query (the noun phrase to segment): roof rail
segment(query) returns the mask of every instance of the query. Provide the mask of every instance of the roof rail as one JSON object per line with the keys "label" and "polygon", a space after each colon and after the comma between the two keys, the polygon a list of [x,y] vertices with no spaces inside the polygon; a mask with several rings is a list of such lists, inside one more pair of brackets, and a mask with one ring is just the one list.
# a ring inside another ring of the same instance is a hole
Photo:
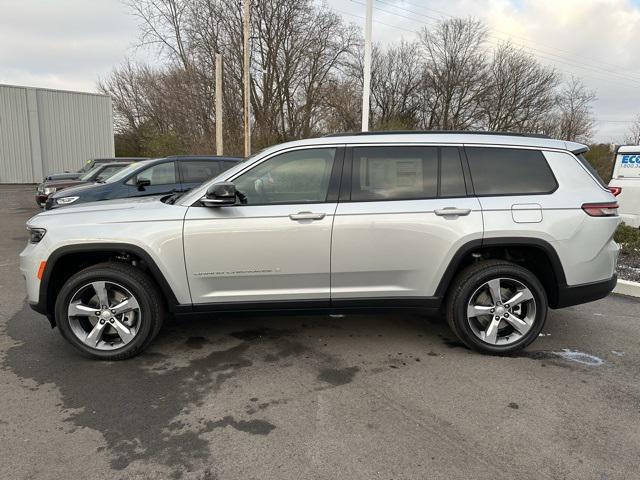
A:
{"label": "roof rail", "polygon": [[426,131],[412,130],[392,130],[388,131],[351,132],[338,133],[325,135],[325,137],[356,136],[381,135],[410,134],[459,134],[482,135],[498,135],[503,136],[528,137],[550,139],[552,138],[546,134],[528,133],[502,132],[498,131],[476,131],[454,130],[430,130]]}

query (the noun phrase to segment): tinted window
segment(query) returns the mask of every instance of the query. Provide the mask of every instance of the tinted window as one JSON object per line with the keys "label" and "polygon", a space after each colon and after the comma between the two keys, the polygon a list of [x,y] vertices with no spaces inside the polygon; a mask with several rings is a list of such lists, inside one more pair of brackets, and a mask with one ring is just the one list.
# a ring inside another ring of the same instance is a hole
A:
{"label": "tinted window", "polygon": [[578,154],[577,157],[582,164],[593,176],[597,180],[599,184],[605,188],[608,188],[608,186],[596,170],[586,158],[583,154]]}
{"label": "tinted window", "polygon": [[460,155],[460,150],[456,147],[440,147],[441,156],[440,179],[440,197],[459,197],[466,196],[466,191]]}
{"label": "tinted window", "polygon": [[351,199],[355,201],[401,199],[432,198],[437,196],[438,160],[438,147],[358,147],[353,149],[352,186]]}
{"label": "tinted window", "polygon": [[536,150],[473,147],[465,149],[468,157],[474,187],[476,195],[510,195],[548,193],[552,192],[557,186],[555,178],[542,153]]}
{"label": "tinted window", "polygon": [[123,168],[125,167],[121,165],[119,166],[111,166],[103,168],[100,172],[96,177],[95,180],[98,181],[103,181],[110,177]]}
{"label": "tinted window", "polygon": [[218,175],[220,171],[219,164],[221,162],[213,161],[183,161],[179,163],[182,173],[182,181],[185,183],[199,183],[212,178]]}
{"label": "tinted window", "polygon": [[165,163],[157,164],[138,173],[131,183],[135,184],[138,180],[145,179],[149,180],[151,182],[151,186],[156,185],[176,184],[175,171],[175,162],[167,162]]}
{"label": "tinted window", "polygon": [[278,155],[258,165],[234,180],[235,185],[242,203],[251,204],[296,203],[326,202],[327,193],[336,150],[335,148],[325,148],[323,149],[306,149],[289,152]]}

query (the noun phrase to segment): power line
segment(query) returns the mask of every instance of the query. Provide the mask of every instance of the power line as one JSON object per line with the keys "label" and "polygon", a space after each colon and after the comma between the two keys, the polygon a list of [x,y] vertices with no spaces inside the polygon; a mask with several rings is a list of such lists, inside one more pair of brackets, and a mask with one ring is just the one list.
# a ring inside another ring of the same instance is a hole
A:
{"label": "power line", "polygon": [[[528,49],[541,52],[545,55],[537,55],[543,58],[576,67],[592,71],[596,73],[605,73],[608,75],[616,75],[621,80],[632,82],[635,85],[640,86],[640,78],[633,78],[595,66],[585,64],[552,52],[546,51],[522,44],[517,44]],[[429,19],[438,23],[441,20],[434,17],[402,8],[394,5],[388,4],[394,7]],[[410,17],[378,7],[378,10],[405,19],[416,22],[415,18]],[[500,37],[490,34],[488,36],[499,41],[505,41]],[[388,3],[383,0],[378,0],[379,2]],[[354,3],[360,4],[354,0],[350,0]],[[549,58],[548,55],[559,58]],[[498,44],[495,42],[489,41],[489,43]]]}
{"label": "power line", "polygon": [[[583,56],[576,56],[574,52],[553,46],[534,40],[530,37],[516,34],[502,30],[492,28],[493,31],[512,37],[520,38],[532,43],[540,45],[557,51],[566,53],[575,57],[575,58],[587,60],[586,64],[592,65],[598,67],[601,65],[607,65],[613,68],[619,68],[617,69],[627,70],[627,67],[596,59],[599,64],[591,63],[594,60]],[[413,4],[410,2],[406,2],[407,4],[416,8],[423,8],[421,9],[432,11],[444,16],[453,18],[453,15],[431,8],[420,5]],[[405,9],[393,4],[389,3],[384,0],[377,0],[380,2],[385,3],[396,8],[407,11]],[[639,80],[640,80],[640,75],[638,74],[628,73],[631,75]]]}
{"label": "power line", "polygon": [[[590,71],[591,75],[580,74],[581,76],[598,80],[611,82],[627,88],[636,88],[640,86],[640,82],[636,82],[634,79],[602,69],[598,69],[591,67],[582,65],[576,62],[572,62],[555,58],[551,58],[545,55],[531,53],[532,56],[545,59],[550,61],[567,65],[572,67]],[[379,11],[415,22],[419,22],[419,20],[394,12],[377,7],[374,7]],[[417,15],[432,19],[435,22],[439,22],[442,20],[417,12],[411,12]],[[393,26],[388,24],[385,25],[419,35],[420,32]],[[605,73],[608,75],[616,75],[621,78],[612,79],[610,76],[604,77],[596,76],[593,74],[600,74]],[[499,42],[489,40],[488,43],[499,46]],[[354,4],[365,5],[355,0],[351,0]],[[365,17],[353,14],[348,14],[358,18],[363,18]],[[500,41],[504,39],[490,35],[490,37],[495,38]],[[532,47],[527,47],[528,49],[541,51]],[[548,55],[552,55],[564,58],[554,54],[548,53]],[[627,83],[622,82],[631,82],[631,84]],[[375,23],[382,23],[377,21]]]}

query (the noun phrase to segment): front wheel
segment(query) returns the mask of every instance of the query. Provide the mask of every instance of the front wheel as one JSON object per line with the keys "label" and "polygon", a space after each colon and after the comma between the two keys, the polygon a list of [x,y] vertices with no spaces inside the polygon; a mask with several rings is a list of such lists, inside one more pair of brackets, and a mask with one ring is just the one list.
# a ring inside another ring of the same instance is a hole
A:
{"label": "front wheel", "polygon": [[499,354],[507,354],[524,348],[536,339],[543,328],[547,315],[548,305],[545,290],[536,276],[528,270],[518,265],[505,261],[491,260],[477,263],[462,271],[455,279],[447,303],[447,320],[451,329],[464,344],[471,348],[484,353]]}
{"label": "front wheel", "polygon": [[63,286],[57,298],[55,309],[56,322],[63,337],[84,354],[101,360],[119,360],[129,358],[136,355],[146,348],[160,330],[164,315],[161,298],[155,285],[147,275],[131,266],[113,262],[109,262],[87,268],[73,275]]}

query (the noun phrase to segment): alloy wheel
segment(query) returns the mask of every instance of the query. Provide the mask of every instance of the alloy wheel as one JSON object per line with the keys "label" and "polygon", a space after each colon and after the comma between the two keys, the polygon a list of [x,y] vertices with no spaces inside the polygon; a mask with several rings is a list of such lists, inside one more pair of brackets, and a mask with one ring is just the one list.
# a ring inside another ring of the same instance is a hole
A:
{"label": "alloy wheel", "polygon": [[467,321],[475,336],[487,344],[502,346],[510,345],[518,341],[530,331],[533,326],[536,316],[536,301],[530,289],[521,282],[512,278],[495,278],[484,283],[471,295],[467,308]]}
{"label": "alloy wheel", "polygon": [[79,288],[72,296],[67,309],[69,324],[74,335],[84,344],[92,349],[103,350],[114,350],[130,343],[135,337],[141,325],[142,315],[138,300],[127,288],[117,283],[108,281],[94,281]]}

